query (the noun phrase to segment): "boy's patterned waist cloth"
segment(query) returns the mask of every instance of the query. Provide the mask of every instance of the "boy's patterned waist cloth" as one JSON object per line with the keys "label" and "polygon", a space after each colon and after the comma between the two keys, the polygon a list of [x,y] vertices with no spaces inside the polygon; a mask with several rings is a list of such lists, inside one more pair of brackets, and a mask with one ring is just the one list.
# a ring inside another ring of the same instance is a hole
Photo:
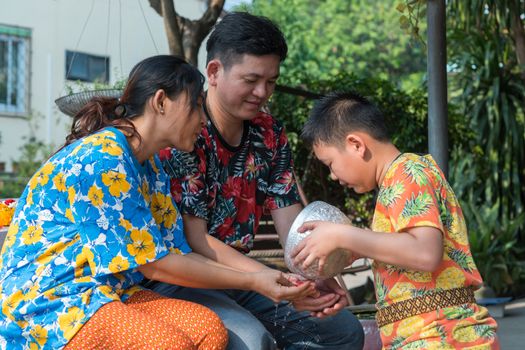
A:
{"label": "boy's patterned waist cloth", "polygon": [[413,316],[433,311],[438,309],[465,304],[475,303],[474,292],[472,288],[468,287],[463,287],[446,290],[443,290],[435,292],[398,302],[380,309],[376,312],[376,320],[379,327]]}

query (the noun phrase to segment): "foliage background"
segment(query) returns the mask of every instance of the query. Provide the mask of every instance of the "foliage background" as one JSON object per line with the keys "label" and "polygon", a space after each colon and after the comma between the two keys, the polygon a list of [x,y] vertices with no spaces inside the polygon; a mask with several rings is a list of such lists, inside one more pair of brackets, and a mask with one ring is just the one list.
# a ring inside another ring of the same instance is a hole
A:
{"label": "foliage background", "polygon": [[[516,33],[525,18],[525,4],[523,0],[490,1],[486,0],[459,0],[447,2],[447,41],[448,57],[450,181],[460,200],[468,223],[471,247],[478,266],[486,282],[500,295],[525,295],[525,219],[522,208],[525,202],[525,117],[525,70],[518,58]],[[402,151],[427,152],[427,103],[425,29],[426,17],[426,0],[379,0],[372,2],[361,0],[253,0],[250,4],[238,8],[271,18],[280,26],[288,40],[289,56],[282,66],[280,84],[322,94],[333,90],[355,90],[375,101],[388,117],[394,142]],[[276,91],[271,101],[271,111],[285,123],[294,150],[296,170],[308,198],[325,200],[345,209],[356,225],[368,226],[373,208],[373,194],[360,196],[329,181],[327,170],[313,158],[309,150],[304,147],[298,135],[312,105],[312,100]],[[516,11],[522,16],[519,24],[510,20]]]}

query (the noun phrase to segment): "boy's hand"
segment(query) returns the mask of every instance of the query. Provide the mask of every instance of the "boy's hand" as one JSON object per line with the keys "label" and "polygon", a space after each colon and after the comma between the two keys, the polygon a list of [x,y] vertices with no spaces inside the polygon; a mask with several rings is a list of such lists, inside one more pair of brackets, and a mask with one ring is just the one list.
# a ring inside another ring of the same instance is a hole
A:
{"label": "boy's hand", "polygon": [[291,257],[295,265],[302,264],[302,269],[306,269],[318,259],[318,273],[322,273],[325,264],[328,257],[335,249],[339,248],[341,225],[328,222],[318,221],[311,221],[309,222],[305,222],[298,230],[299,232],[312,231],[309,235],[302,240],[294,249],[291,253]]}

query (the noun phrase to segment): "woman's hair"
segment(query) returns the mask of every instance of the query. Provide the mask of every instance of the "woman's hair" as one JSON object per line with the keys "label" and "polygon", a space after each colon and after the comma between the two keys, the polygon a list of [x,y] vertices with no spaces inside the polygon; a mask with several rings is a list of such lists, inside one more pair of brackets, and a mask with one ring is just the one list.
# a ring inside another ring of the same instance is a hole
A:
{"label": "woman's hair", "polygon": [[70,134],[66,138],[64,147],[78,139],[96,132],[108,126],[112,126],[129,132],[141,139],[130,120],[135,117],[144,113],[146,102],[159,90],[163,90],[170,99],[174,99],[185,91],[188,95],[191,110],[197,107],[199,97],[202,96],[204,80],[204,76],[194,67],[179,57],[167,55],[160,55],[147,58],[135,65],[129,75],[126,85],[120,98],[96,97],[92,99],[74,116]]}

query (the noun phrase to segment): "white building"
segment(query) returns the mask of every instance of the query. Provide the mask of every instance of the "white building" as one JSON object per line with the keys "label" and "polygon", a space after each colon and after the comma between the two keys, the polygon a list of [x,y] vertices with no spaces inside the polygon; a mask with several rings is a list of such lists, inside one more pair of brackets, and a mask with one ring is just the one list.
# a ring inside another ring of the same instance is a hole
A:
{"label": "white building", "polygon": [[[162,18],[150,6],[148,0],[0,0],[0,172],[10,172],[16,169],[16,160],[20,155],[20,149],[31,135],[31,124],[34,130],[33,136],[38,140],[55,147],[62,145],[70,126],[71,118],[60,112],[53,101],[69,92],[71,87],[80,90],[77,78],[86,82],[97,80],[106,82],[110,85],[125,78],[133,66],[142,59],[157,54],[165,54],[169,52]],[[200,17],[206,8],[206,0],[177,0],[174,5],[180,14],[191,19]],[[204,64],[205,50],[201,49],[199,60],[200,66]]]}

